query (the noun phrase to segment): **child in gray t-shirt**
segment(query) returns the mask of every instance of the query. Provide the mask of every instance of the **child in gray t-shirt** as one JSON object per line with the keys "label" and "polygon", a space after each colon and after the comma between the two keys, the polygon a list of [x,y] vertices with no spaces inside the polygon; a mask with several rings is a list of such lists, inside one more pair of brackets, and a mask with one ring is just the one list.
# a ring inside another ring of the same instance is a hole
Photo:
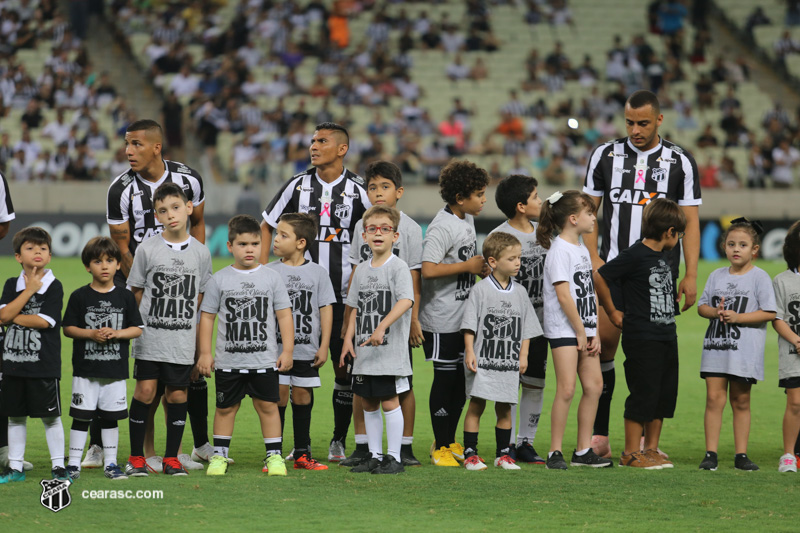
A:
{"label": "child in gray t-shirt", "polygon": [[[403,427],[403,418],[398,395],[409,389],[407,376],[412,375],[407,347],[414,296],[410,272],[406,263],[392,254],[392,243],[398,239],[399,211],[383,206],[373,206],[364,215],[364,237],[373,252],[372,259],[357,266],[345,304],[352,309],[340,360],[342,367],[348,355],[353,356],[353,393],[362,397],[367,435],[371,458],[352,469],[356,472],[395,473],[404,471],[400,457]],[[387,431],[387,452],[379,462],[382,451],[383,422],[379,407],[384,409]]]}

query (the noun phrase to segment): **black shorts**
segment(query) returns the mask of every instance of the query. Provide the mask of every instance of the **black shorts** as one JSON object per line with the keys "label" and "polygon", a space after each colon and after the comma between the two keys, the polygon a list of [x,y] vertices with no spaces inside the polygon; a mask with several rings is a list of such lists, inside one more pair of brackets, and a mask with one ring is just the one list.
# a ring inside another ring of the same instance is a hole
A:
{"label": "black shorts", "polygon": [[710,377],[723,378],[730,382],[733,382],[752,385],[757,383],[757,379],[753,378],[749,378],[737,376],[730,374],[725,373],[707,372],[701,372],[699,376],[703,379]]}
{"label": "black shorts", "polygon": [[157,380],[164,385],[175,388],[188,388],[191,383],[191,373],[194,365],[186,365],[164,362],[160,362],[138,359],[134,362],[133,376],[137,381],[150,380]]}
{"label": "black shorts", "polygon": [[537,387],[544,388],[545,382],[547,363],[547,352],[548,342],[546,338],[541,336],[530,340],[528,354],[528,365],[526,370],[520,379],[521,383]]}
{"label": "black shorts", "polygon": [[800,376],[795,376],[797,377],[785,378],[779,380],[779,387],[787,389],[800,388]]}
{"label": "black shorts", "polygon": [[264,371],[251,371],[247,373],[231,372],[215,370],[216,396],[216,408],[226,408],[239,404],[247,394],[252,398],[267,402],[278,403],[280,398],[279,391],[278,373],[271,368]]}
{"label": "black shorts", "polygon": [[642,423],[649,422],[655,419],[673,418],[677,399],[679,366],[677,340],[664,341],[640,339],[626,339],[623,334],[622,347],[626,358],[624,364],[626,381],[630,393],[625,403],[624,418]]}
{"label": "black shorts", "polygon": [[61,416],[60,391],[60,380],[56,378],[34,378],[4,375],[0,384],[0,416],[13,417],[48,418]]}
{"label": "black shorts", "polygon": [[577,339],[572,337],[567,337],[565,338],[552,338],[546,339],[550,346],[551,350],[557,348],[571,346],[577,347],[578,345]]}
{"label": "black shorts", "polygon": [[308,388],[317,388],[321,386],[321,382],[318,369],[313,367],[313,360],[295,360],[291,369],[287,372],[279,373],[279,381],[280,385],[301,387]]}
{"label": "black shorts", "polygon": [[[410,344],[408,348],[409,354],[409,356],[410,364],[413,372],[413,348]],[[413,390],[413,375],[407,377],[409,385],[409,390]]]}
{"label": "black shorts", "polygon": [[353,393],[363,398],[387,398],[399,395],[410,390],[407,377],[385,376],[359,375],[353,375]]}
{"label": "black shorts", "polygon": [[463,363],[465,349],[464,336],[461,332],[447,333],[435,333],[423,331],[424,340],[423,347],[426,361],[433,361],[435,369],[446,370],[459,370],[459,363]]}

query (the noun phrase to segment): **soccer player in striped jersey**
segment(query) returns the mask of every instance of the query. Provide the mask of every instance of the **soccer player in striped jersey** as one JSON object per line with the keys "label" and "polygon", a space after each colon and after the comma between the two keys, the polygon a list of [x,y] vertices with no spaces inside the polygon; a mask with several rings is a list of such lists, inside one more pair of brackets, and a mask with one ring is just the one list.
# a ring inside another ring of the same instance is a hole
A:
{"label": "soccer player in striped jersey", "polygon": [[[590,253],[594,271],[641,238],[642,215],[645,205],[655,198],[667,198],[678,203],[686,216],[687,222],[683,246],[683,253],[686,266],[684,278],[672,286],[677,287],[676,302],[685,297],[682,312],[694,305],[697,294],[697,267],[699,255],[700,234],[698,209],[702,202],[697,166],[691,154],[679,146],[662,138],[657,132],[663,120],[658,99],[651,91],[641,90],[631,94],[625,105],[625,119],[628,136],[600,145],[593,151],[587,170],[583,191],[594,197],[599,210],[602,204],[603,229],[601,246],[598,252],[598,224],[593,232],[584,236],[584,241]],[[595,422],[592,446],[596,454],[610,458],[611,452],[608,442],[608,431],[610,404],[615,382],[614,357],[620,339],[620,330],[613,325],[603,309],[598,309],[601,342],[601,368],[603,372],[604,386]],[[676,246],[670,256],[673,281],[679,278],[680,249]],[[610,288],[615,307],[623,305],[620,287],[616,285]]]}
{"label": "soccer player in striped jersey", "polygon": [[[331,122],[317,124],[309,150],[313,167],[289,179],[263,212],[261,264],[267,264],[274,231],[282,214],[295,212],[308,213],[319,216],[317,237],[307,250],[311,260],[325,268],[330,276],[337,300],[333,307],[333,325],[330,346],[332,357],[339,357],[343,345],[344,300],[352,267],[349,256],[352,235],[357,223],[371,205],[362,178],[344,167],[343,160],[349,149],[349,136],[346,128]],[[342,367],[334,365],[335,381],[333,394],[334,430],[329,450],[329,461],[342,461],[346,458],[344,443],[349,427],[352,414],[352,394],[348,366]]]}

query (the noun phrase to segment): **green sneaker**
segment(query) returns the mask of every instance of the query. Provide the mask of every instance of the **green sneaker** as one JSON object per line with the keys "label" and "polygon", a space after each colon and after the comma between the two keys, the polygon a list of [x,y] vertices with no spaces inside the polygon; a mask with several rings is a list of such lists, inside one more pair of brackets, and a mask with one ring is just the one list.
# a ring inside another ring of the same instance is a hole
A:
{"label": "green sneaker", "polygon": [[266,458],[265,462],[265,466],[268,470],[268,476],[287,476],[287,471],[284,458],[279,454],[273,454]]}
{"label": "green sneaker", "polygon": [[206,474],[210,476],[215,476],[224,475],[227,471],[228,466],[228,462],[224,456],[218,455],[213,455],[209,461],[209,465],[207,469]]}
{"label": "green sneaker", "polygon": [[4,484],[12,482],[25,481],[26,477],[24,471],[20,471],[9,469],[4,472],[0,473],[0,484]]}

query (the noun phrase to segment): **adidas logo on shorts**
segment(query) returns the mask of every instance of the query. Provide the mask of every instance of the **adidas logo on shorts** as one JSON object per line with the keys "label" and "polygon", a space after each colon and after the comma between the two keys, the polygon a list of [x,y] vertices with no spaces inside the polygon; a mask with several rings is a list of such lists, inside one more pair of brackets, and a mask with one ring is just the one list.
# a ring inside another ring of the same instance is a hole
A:
{"label": "adidas logo on shorts", "polygon": [[444,408],[440,408],[437,412],[434,413],[434,416],[440,416],[438,417],[445,416],[449,416],[449,414]]}

